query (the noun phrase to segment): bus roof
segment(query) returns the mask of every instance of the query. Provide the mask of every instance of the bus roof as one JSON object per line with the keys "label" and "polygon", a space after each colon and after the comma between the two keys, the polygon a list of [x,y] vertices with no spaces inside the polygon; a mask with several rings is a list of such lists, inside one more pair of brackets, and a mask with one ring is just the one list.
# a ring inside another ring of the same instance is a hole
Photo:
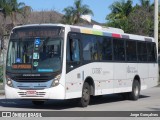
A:
{"label": "bus roof", "polygon": [[12,29],[14,29],[28,27],[43,26],[57,26],[64,27],[70,31],[75,32],[89,34],[104,36],[112,37],[117,38],[131,39],[135,40],[146,41],[155,42],[154,38],[146,36],[137,35],[133,34],[130,34],[124,33],[124,31],[120,29],[116,28],[109,28],[111,27],[105,28],[101,27],[85,26],[75,26],[71,25],[57,24],[30,24],[26,25],[18,26]]}

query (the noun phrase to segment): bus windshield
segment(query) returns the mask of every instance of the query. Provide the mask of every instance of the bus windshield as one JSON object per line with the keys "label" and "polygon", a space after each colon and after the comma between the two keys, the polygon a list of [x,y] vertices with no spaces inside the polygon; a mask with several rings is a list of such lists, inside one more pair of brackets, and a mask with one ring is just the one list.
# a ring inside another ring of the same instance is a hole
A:
{"label": "bus windshield", "polygon": [[[14,35],[14,31],[13,32],[9,44],[7,59],[6,69],[8,72],[19,73],[40,73],[57,72],[61,70],[62,59],[62,50],[63,36],[61,32],[61,29],[53,29],[48,30],[44,29],[36,29],[35,31],[32,27],[32,31],[31,29],[26,31],[19,31],[22,33],[15,32],[15,34],[19,34],[18,35]],[[29,32],[34,32],[31,34],[29,36]]]}

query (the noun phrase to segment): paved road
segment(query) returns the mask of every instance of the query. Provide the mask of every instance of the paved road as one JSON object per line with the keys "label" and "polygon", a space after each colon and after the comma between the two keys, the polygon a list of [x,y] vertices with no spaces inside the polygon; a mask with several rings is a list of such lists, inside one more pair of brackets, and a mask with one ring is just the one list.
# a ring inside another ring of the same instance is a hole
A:
{"label": "paved road", "polygon": [[71,100],[60,101],[52,100],[47,101],[43,106],[35,106],[30,102],[32,101],[13,100],[6,100],[4,96],[0,96],[0,111],[42,111],[84,111],[160,111],[160,87],[155,87],[141,92],[141,96],[139,100],[137,101],[123,100],[123,98],[119,95],[108,95],[104,96],[101,98],[97,98],[91,101],[90,105],[86,108],[82,108],[78,107],[75,101]]}

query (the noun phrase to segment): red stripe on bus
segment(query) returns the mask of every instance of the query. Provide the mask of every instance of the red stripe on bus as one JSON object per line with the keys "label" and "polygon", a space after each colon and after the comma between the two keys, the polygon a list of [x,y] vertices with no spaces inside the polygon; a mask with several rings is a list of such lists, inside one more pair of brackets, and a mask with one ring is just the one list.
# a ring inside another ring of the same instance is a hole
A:
{"label": "red stripe on bus", "polygon": [[112,37],[119,38],[121,38],[121,35],[119,34],[112,34]]}

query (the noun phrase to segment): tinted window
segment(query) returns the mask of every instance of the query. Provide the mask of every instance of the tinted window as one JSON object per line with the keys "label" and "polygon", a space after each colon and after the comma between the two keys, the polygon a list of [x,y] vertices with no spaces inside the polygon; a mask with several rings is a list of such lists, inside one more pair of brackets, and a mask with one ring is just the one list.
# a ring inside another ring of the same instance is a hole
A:
{"label": "tinted window", "polygon": [[79,40],[77,39],[69,39],[68,43],[67,44],[67,61],[80,61],[80,53],[79,44]]}
{"label": "tinted window", "polygon": [[148,57],[148,61],[151,62],[155,62],[156,60],[156,45],[153,43],[147,43]]}
{"label": "tinted window", "polygon": [[98,43],[96,37],[97,36],[87,35],[82,35],[82,40],[83,54],[83,59],[86,60],[98,60]]}
{"label": "tinted window", "polygon": [[147,60],[147,49],[146,42],[139,42],[137,43],[138,51],[138,60],[141,61],[146,62]]}
{"label": "tinted window", "polygon": [[136,52],[137,54],[136,49],[136,41],[126,41],[126,57],[127,61],[137,61],[137,55]]}
{"label": "tinted window", "polygon": [[100,60],[112,60],[112,39],[108,37],[100,37],[98,38],[99,44],[100,58]]}
{"label": "tinted window", "polygon": [[125,46],[124,42],[125,44],[124,40],[118,39],[113,39],[113,43],[114,53],[114,60],[119,61],[125,61],[125,47],[123,46]]}

